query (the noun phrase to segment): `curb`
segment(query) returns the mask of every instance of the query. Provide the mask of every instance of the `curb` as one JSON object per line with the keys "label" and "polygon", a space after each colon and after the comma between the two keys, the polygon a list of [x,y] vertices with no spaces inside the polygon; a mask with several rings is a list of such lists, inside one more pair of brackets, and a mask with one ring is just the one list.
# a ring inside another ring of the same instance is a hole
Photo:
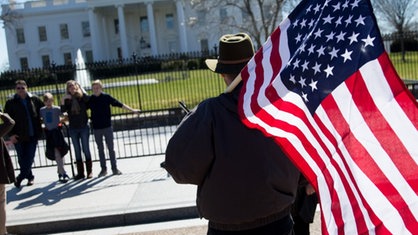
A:
{"label": "curb", "polygon": [[30,224],[25,224],[10,226],[7,227],[9,233],[22,235],[29,234],[44,234],[70,232],[102,228],[107,228],[142,224],[188,219],[195,218],[199,218],[198,212],[196,206],[192,206],[188,207],[176,208],[158,210],[141,212],[137,212],[121,214],[108,215],[104,216],[83,218],[58,221],[52,221]]}

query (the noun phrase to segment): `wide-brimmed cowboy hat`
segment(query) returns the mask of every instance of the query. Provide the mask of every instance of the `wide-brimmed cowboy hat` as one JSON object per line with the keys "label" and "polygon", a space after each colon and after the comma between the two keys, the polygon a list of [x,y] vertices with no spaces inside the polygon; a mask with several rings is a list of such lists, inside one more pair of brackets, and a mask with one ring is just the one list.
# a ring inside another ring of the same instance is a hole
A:
{"label": "wide-brimmed cowboy hat", "polygon": [[251,59],[254,54],[254,50],[251,38],[245,33],[238,33],[236,34],[227,34],[222,36],[219,41],[219,55],[218,59],[206,59],[205,62],[208,68],[213,71],[217,73],[234,74],[238,74],[247,63]]}

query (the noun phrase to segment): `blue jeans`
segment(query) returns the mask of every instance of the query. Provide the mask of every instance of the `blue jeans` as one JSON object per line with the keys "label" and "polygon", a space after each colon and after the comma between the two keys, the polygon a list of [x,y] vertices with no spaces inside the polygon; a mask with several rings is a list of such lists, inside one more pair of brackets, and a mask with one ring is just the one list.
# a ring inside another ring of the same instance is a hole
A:
{"label": "blue jeans", "polygon": [[32,171],[32,165],[34,161],[36,149],[37,147],[38,139],[34,137],[30,137],[30,141],[19,141],[19,142],[15,144],[16,154],[17,152],[18,161],[20,168],[20,174],[16,177],[20,180],[26,179],[31,180],[35,179],[34,178]]}
{"label": "blue jeans", "polygon": [[105,149],[104,151],[103,137],[104,137],[109,154],[111,165],[112,170],[117,170],[116,157],[114,149],[113,134],[113,130],[112,126],[107,128],[99,129],[93,129],[95,140],[98,150],[100,162],[100,165],[103,170],[107,169],[106,164]]}
{"label": "blue jeans", "polygon": [[75,157],[77,162],[82,162],[83,160],[81,154],[81,146],[85,157],[85,161],[91,161],[91,155],[89,145],[89,127],[88,125],[84,128],[77,129],[75,128],[71,128],[70,127],[69,132],[74,149],[75,153]]}

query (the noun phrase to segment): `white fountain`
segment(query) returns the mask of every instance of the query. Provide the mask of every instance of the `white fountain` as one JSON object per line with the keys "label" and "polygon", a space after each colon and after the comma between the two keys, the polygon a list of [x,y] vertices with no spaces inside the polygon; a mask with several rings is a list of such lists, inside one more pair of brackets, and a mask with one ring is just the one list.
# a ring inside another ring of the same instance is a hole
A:
{"label": "white fountain", "polygon": [[80,84],[82,88],[87,89],[85,90],[90,89],[91,85],[90,73],[89,72],[86,68],[84,60],[82,53],[80,49],[78,49],[77,52],[77,57],[75,62],[76,66],[76,72],[74,80],[75,80]]}

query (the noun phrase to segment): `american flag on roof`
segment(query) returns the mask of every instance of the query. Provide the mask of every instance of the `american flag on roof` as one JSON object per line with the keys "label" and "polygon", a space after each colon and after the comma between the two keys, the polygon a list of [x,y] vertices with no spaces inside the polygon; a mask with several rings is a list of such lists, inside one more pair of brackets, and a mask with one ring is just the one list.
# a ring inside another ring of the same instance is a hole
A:
{"label": "american flag on roof", "polygon": [[241,72],[241,76],[244,83],[241,93],[239,109],[242,120],[248,126],[262,131],[277,142],[313,185],[319,195],[323,234],[418,234],[418,106],[415,99],[402,82],[385,51],[370,0],[303,0],[279,26]]}

